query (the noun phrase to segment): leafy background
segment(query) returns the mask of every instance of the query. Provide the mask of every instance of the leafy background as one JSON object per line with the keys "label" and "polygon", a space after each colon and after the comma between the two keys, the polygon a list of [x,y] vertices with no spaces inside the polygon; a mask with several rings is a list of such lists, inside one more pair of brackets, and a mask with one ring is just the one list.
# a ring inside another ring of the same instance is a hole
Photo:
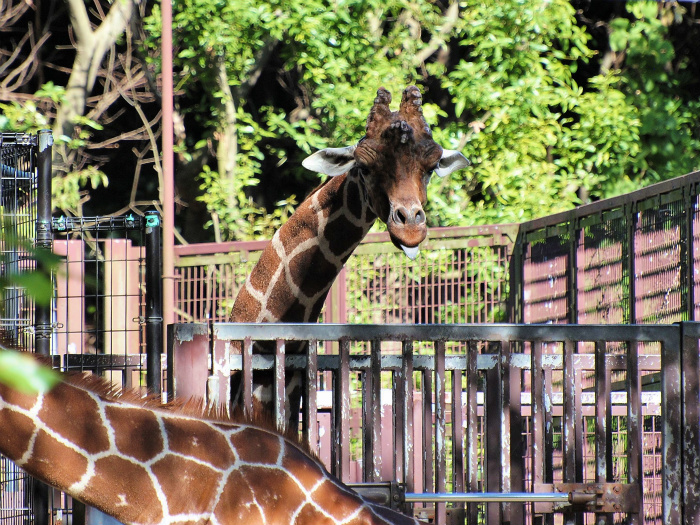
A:
{"label": "leafy background", "polygon": [[[174,8],[177,233],[181,242],[265,238],[289,216],[297,202],[320,181],[300,167],[302,158],[318,148],[354,143],[361,137],[366,116],[379,85],[391,89],[396,103],[404,86],[415,83],[424,90],[424,111],[439,143],[469,156],[474,166],[430,185],[428,214],[431,225],[458,225],[521,221],[628,191],[698,169],[700,145],[700,28],[694,4],[643,2],[587,2],[576,0],[485,0],[481,2],[370,0],[175,0]],[[53,126],[56,139],[54,202],[58,213],[88,215],[139,212],[161,204],[160,125],[161,14],[159,2],[66,1],[62,2],[8,0],[0,22],[0,131],[30,131]],[[91,53],[91,64],[80,85],[81,57]],[[77,84],[88,94],[78,112],[74,93]],[[117,8],[129,23],[117,22]]]}

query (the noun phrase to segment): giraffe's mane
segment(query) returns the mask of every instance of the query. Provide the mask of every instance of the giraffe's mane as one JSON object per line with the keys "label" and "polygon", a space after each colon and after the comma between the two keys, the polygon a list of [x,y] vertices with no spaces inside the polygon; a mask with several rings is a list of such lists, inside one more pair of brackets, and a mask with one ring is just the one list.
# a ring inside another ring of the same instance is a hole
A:
{"label": "giraffe's mane", "polygon": [[261,413],[245,414],[239,411],[230,415],[225,404],[210,404],[200,398],[181,399],[179,398],[163,403],[160,394],[145,394],[140,390],[133,388],[121,388],[107,380],[89,372],[61,372],[62,381],[79,389],[86,390],[108,401],[130,406],[192,418],[218,424],[237,425],[244,425],[253,427],[282,436],[286,440],[300,449],[315,460],[319,461],[318,454],[309,447],[294,430],[280,428],[269,415]]}

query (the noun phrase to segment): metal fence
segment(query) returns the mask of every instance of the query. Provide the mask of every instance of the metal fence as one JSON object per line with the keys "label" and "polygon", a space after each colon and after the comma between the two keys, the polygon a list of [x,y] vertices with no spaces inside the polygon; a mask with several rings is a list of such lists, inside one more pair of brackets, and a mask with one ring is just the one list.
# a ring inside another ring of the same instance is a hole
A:
{"label": "metal fence", "polygon": [[700,226],[698,193],[699,171],[618,197],[598,202],[561,213],[521,224],[515,249],[511,288],[515,306],[513,320],[522,322],[593,323],[665,323],[700,319],[700,305],[697,300],[700,289]]}
{"label": "metal fence", "polygon": [[[64,370],[85,370],[108,377],[118,386],[141,387],[157,392],[162,374],[161,355],[163,343],[160,267],[160,221],[157,213],[149,213],[144,216],[77,218],[51,218],[51,134],[43,131],[40,135],[0,134],[0,195],[2,263],[0,274],[4,279],[0,307],[2,319],[1,330],[4,343],[53,356],[56,366]],[[84,520],[82,506],[58,491],[51,490],[27,477],[6,459],[0,457],[0,521],[5,525],[58,522],[69,525],[79,513],[78,523]],[[24,288],[14,285],[8,277],[37,267],[33,251],[37,247],[49,249],[60,256],[61,262],[54,276],[54,297],[52,306],[36,307]],[[155,372],[147,378],[147,368]]]}
{"label": "metal fence", "polygon": [[[305,440],[336,476],[347,482],[393,480],[405,483],[410,500],[432,499],[428,493],[466,492],[465,501],[496,499],[502,502],[417,506],[414,513],[442,522],[488,523],[607,523],[686,524],[700,520],[700,504],[696,499],[698,475],[693,469],[700,445],[698,415],[698,340],[700,325],[498,325],[256,325],[219,323],[170,325],[171,393],[212,397],[206,386],[216,385],[215,397],[229,379],[229,370],[240,370],[250,379],[253,369],[275,370],[275,392],[284,388],[286,374],[295,369],[304,369],[307,380],[300,427]],[[253,355],[253,341],[277,340],[276,355]],[[554,502],[523,503],[523,492],[565,496]],[[285,344],[298,340],[310,340],[305,355],[286,355]],[[283,400],[275,407],[278,421],[287,421]],[[230,353],[235,341],[243,347],[242,355]],[[509,495],[521,496],[512,503]],[[616,372],[623,380],[613,381]],[[588,378],[586,389],[579,387]]]}
{"label": "metal fence", "polygon": [[[417,260],[411,261],[391,243],[387,233],[370,233],[350,257],[331,288],[322,317],[322,322],[357,323],[445,323],[502,321],[506,319],[510,255],[517,232],[517,225],[497,225],[484,227],[431,228]],[[208,243],[175,247],[176,297],[176,322],[227,321],[236,296],[268,241]]]}

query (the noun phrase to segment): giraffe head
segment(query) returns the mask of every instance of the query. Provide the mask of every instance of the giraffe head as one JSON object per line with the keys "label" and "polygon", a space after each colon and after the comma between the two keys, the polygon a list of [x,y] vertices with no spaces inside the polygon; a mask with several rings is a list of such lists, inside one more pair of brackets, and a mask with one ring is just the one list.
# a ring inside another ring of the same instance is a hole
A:
{"label": "giraffe head", "polygon": [[445,150],[432,139],[432,133],[422,114],[422,97],[418,87],[410,86],[404,90],[399,110],[394,112],[390,111],[391,94],[384,88],[379,89],[367,121],[365,136],[355,145],[342,148],[328,148],[315,153],[301,163],[308,169],[332,176],[341,175],[353,170],[359,177],[368,198],[370,208],[387,226],[392,242],[412,259],[416,257],[419,245],[427,235],[426,216],[423,207],[427,199],[427,185],[433,172],[442,178],[455,170],[468,166],[469,162],[459,151]]}

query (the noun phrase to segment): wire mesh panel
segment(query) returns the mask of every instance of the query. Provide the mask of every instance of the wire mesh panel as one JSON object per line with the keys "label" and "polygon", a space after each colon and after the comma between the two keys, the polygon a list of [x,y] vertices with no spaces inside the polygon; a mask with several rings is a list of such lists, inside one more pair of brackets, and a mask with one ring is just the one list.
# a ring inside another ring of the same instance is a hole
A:
{"label": "wire mesh panel", "polygon": [[520,306],[515,318],[528,322],[625,323],[669,323],[698,318],[700,311],[697,298],[700,291],[700,221],[698,217],[698,188],[700,172],[695,172],[618,197],[580,207],[575,210],[520,224],[519,242],[515,249],[523,261],[522,267],[515,268],[511,280],[520,295],[514,302]]}
{"label": "wire mesh panel", "polygon": [[551,322],[564,323],[569,320],[570,300],[568,293],[570,286],[570,278],[569,271],[571,255],[567,237],[568,230],[566,226],[555,230],[544,230],[530,235],[524,248],[523,265],[522,269],[524,293],[523,312],[523,321],[529,323]]}
{"label": "wire mesh panel", "polygon": [[683,273],[685,266],[682,262],[686,251],[686,242],[684,224],[686,210],[681,195],[676,192],[676,199],[669,195],[661,203],[657,199],[641,202],[637,225],[634,233],[635,251],[635,285],[636,295],[634,308],[635,316],[634,322],[645,323],[669,323],[687,319],[693,313],[686,311],[684,292],[685,283]]}
{"label": "wire mesh panel", "polygon": [[[36,218],[36,180],[35,163],[36,135],[0,134],[0,236],[1,260],[0,274],[4,278],[0,308],[0,336],[5,344],[13,345],[30,350],[34,347],[34,338],[32,332],[34,317],[33,303],[25,289],[15,284],[12,276],[24,271],[33,269],[35,264],[30,254],[30,248],[34,246]],[[9,525],[23,525],[34,516],[31,496],[32,482],[30,478],[4,457],[0,456],[0,522]]]}
{"label": "wire mesh panel", "polygon": [[[36,136],[26,135],[0,134],[0,214],[2,233],[0,240],[2,256],[0,273],[5,276],[15,275],[23,271],[32,269],[35,263],[29,252],[34,243],[36,220],[36,175],[34,165],[36,141]],[[6,282],[2,293],[2,319],[0,328],[3,338],[7,342],[29,349],[33,348],[33,338],[30,331],[33,324],[33,303],[24,289]]]}
{"label": "wire mesh panel", "polygon": [[[387,234],[370,234],[352,254],[331,289],[321,319],[327,322],[436,323],[491,322],[505,319],[507,302],[510,256],[517,229],[510,224],[492,227],[434,228],[430,230],[430,238],[421,245],[421,253],[413,262],[391,244]],[[176,318],[182,322],[227,321],[237,293],[255,264],[267,242],[242,242],[238,243],[216,243],[176,247]]]}
{"label": "wire mesh panel", "polygon": [[578,315],[577,322],[585,324],[603,323],[610,324],[629,322],[628,313],[625,307],[629,302],[629,280],[626,257],[629,252],[627,232],[627,221],[621,210],[617,209],[581,221],[582,234],[578,248]]}
{"label": "wire mesh panel", "polygon": [[109,378],[119,387],[145,387],[145,346],[144,303],[145,289],[144,274],[145,256],[143,218],[136,216],[104,218],[54,218],[54,251],[62,257],[64,262],[55,279],[55,294],[53,354],[61,357],[65,369],[90,371]]}

